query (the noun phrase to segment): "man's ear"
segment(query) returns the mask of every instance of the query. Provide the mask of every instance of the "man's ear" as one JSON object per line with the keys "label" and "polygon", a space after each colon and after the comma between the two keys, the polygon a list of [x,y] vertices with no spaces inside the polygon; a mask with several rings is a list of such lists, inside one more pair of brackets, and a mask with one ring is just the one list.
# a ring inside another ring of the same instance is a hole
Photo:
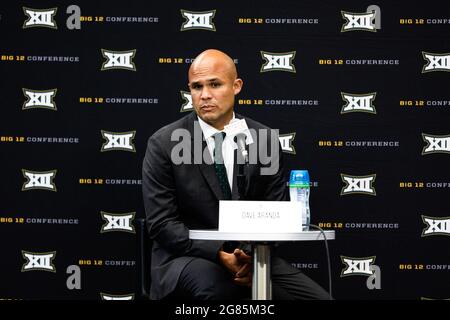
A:
{"label": "man's ear", "polygon": [[236,95],[241,91],[243,84],[243,83],[242,79],[238,78],[236,79],[235,80],[233,86],[234,90],[234,94]]}

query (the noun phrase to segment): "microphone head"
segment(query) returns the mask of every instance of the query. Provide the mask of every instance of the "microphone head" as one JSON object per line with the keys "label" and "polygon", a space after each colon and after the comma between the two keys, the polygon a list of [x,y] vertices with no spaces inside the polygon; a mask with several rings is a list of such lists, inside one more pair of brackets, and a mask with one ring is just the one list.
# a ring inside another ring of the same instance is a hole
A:
{"label": "microphone head", "polygon": [[233,140],[237,143],[239,141],[243,141],[245,143],[247,135],[244,133],[240,133],[236,134],[233,138]]}
{"label": "microphone head", "polygon": [[[235,136],[235,141],[238,147],[238,149],[241,155],[245,165],[249,160],[248,157],[248,152],[246,148],[246,136],[244,133],[240,133]],[[238,158],[238,163],[240,162]]]}
{"label": "microphone head", "polygon": [[229,124],[224,127],[224,131],[231,137],[232,137],[237,146],[240,155],[238,158],[238,163],[241,164],[247,164],[249,161],[249,157],[248,152],[245,145],[253,143],[253,139],[250,131],[245,120],[246,119],[238,119],[234,118]]}

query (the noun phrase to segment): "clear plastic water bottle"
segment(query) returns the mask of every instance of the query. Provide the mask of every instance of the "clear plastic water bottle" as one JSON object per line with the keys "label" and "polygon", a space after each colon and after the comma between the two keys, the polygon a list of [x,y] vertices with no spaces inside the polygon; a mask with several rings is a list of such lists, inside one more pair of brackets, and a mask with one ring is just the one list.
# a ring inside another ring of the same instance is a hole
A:
{"label": "clear plastic water bottle", "polygon": [[299,201],[304,203],[304,211],[302,217],[303,219],[302,224],[303,224],[302,231],[308,231],[310,226],[305,226],[310,224],[310,209],[309,205],[310,183],[309,174],[307,170],[291,170],[290,175],[289,183],[290,193],[290,197],[291,201]]}

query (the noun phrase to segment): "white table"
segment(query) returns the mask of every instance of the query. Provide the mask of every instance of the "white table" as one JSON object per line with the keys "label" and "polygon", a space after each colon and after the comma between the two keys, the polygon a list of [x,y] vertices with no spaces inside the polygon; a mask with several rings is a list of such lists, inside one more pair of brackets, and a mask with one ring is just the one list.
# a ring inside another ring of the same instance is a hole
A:
{"label": "white table", "polygon": [[[324,240],[323,234],[319,231],[307,231],[292,233],[264,233],[224,232],[216,230],[190,230],[189,235],[190,239],[201,240],[210,240],[233,241],[249,242],[253,248],[253,268],[252,291],[252,300],[270,300],[272,296],[270,262],[270,243],[275,242],[300,241],[311,241]],[[335,230],[326,230],[324,232],[327,240],[331,240],[335,239]]]}

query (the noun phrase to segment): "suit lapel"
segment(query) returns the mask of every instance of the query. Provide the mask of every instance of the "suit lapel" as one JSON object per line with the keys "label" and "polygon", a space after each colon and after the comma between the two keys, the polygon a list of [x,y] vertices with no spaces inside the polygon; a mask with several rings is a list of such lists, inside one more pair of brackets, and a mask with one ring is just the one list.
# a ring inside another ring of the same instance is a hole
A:
{"label": "suit lapel", "polygon": [[195,112],[192,112],[192,116],[188,124],[188,129],[191,134],[191,145],[192,159],[196,159],[194,157],[195,143],[199,143],[199,140],[201,140],[201,145],[202,159],[200,164],[196,164],[200,170],[201,173],[217,199],[223,199],[222,193],[212,160],[210,154],[207,149],[207,145],[205,140]]}

